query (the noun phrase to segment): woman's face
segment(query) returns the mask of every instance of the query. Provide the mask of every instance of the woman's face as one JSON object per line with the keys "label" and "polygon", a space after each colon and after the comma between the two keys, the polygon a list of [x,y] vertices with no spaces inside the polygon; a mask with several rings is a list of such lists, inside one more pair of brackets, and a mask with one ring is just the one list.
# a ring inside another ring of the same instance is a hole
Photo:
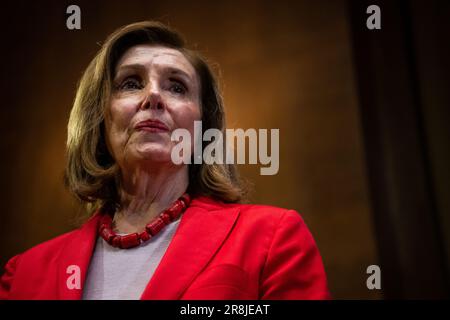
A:
{"label": "woman's face", "polygon": [[118,62],[116,66],[110,102],[105,117],[106,138],[109,151],[121,167],[127,164],[142,161],[159,162],[166,163],[171,162],[171,150],[179,142],[170,140],[172,131],[178,128],[187,129],[194,138],[194,121],[201,119],[200,102],[200,85],[198,76],[194,68],[179,50],[159,46],[145,45],[137,45],[127,50]]}

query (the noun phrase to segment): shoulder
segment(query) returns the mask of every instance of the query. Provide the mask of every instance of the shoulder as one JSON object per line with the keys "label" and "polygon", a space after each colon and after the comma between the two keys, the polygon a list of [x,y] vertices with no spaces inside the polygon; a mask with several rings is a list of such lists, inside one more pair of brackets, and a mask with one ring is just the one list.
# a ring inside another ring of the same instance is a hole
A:
{"label": "shoulder", "polygon": [[219,211],[239,211],[239,219],[242,223],[261,226],[264,226],[272,228],[276,228],[284,226],[287,224],[295,225],[298,227],[302,227],[306,228],[305,223],[300,213],[295,210],[268,205],[256,204],[247,204],[225,203],[215,200],[209,197],[201,197],[193,200],[192,205],[200,207],[210,212]]}
{"label": "shoulder", "polygon": [[32,257],[37,255],[45,257],[45,256],[52,255],[56,252],[60,251],[69,240],[75,234],[78,232],[78,229],[71,231],[55,237],[40,243],[28,249],[19,255],[23,256]]}
{"label": "shoulder", "polygon": [[41,283],[44,278],[44,281],[50,281],[52,280],[43,275],[48,274],[48,271],[54,271],[54,269],[57,264],[57,258],[64,248],[66,243],[70,240],[77,231],[75,230],[56,237],[52,239],[39,244],[11,258],[4,267],[3,273],[0,278],[0,300],[9,299],[14,286],[22,286],[27,287],[31,283]]}
{"label": "shoulder", "polygon": [[65,245],[73,236],[78,230],[75,230],[61,235],[36,245],[18,254],[10,259],[4,267],[5,274],[14,274],[19,267],[22,268],[24,267],[29,268],[35,268],[41,265],[50,265],[54,263],[56,258],[63,249]]}
{"label": "shoulder", "polygon": [[21,265],[26,264],[32,264],[37,263],[41,264],[45,262],[50,263],[54,262],[59,253],[63,251],[67,244],[75,240],[79,235],[82,232],[88,227],[93,224],[96,224],[97,216],[93,216],[79,228],[73,230],[60,235],[38,244],[18,254],[8,261],[7,265],[11,266],[12,265],[16,266],[20,263]]}
{"label": "shoulder", "polygon": [[300,213],[295,210],[266,205],[239,205],[241,223],[247,226],[251,229],[255,229],[264,234],[270,235],[273,243],[279,237],[283,242],[287,239],[296,239],[299,243],[312,240],[312,236],[310,231],[303,219]]}
{"label": "shoulder", "polygon": [[266,223],[270,224],[274,226],[278,226],[286,221],[296,222],[302,224],[304,223],[302,218],[300,214],[295,210],[268,205],[254,204],[240,204],[237,206],[239,209],[241,218],[246,220],[253,221],[261,223]]}

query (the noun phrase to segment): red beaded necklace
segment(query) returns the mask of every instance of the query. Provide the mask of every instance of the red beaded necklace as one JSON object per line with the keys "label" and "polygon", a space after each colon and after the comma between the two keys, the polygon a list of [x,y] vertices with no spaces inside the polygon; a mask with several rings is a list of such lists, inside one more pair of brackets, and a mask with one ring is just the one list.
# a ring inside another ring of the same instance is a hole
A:
{"label": "red beaded necklace", "polygon": [[147,224],[144,231],[140,233],[133,233],[125,235],[119,235],[114,232],[112,228],[112,217],[110,214],[106,213],[101,217],[99,225],[99,234],[107,243],[114,247],[125,249],[135,247],[155,236],[157,233],[167,225],[178,218],[189,205],[190,201],[190,196],[186,193],[173,203],[171,207],[165,210],[157,217]]}

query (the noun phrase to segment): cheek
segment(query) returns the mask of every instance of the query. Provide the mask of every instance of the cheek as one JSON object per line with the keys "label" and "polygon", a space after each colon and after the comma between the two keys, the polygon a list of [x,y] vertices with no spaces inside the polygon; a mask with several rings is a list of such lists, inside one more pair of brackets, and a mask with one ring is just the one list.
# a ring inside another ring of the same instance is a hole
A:
{"label": "cheek", "polygon": [[126,128],[130,122],[135,113],[136,105],[134,101],[121,100],[117,101],[111,103],[109,110],[109,118],[112,126],[119,128]]}
{"label": "cheek", "polygon": [[193,113],[185,114],[184,116],[180,122],[178,127],[180,128],[187,129],[187,130],[190,134],[191,152],[193,151],[194,145],[197,141],[201,141],[201,131],[203,130],[195,130],[196,125],[194,121],[199,121],[201,120],[200,113],[198,112],[191,112]]}
{"label": "cheek", "polygon": [[[196,124],[195,126],[195,121],[201,121],[201,112],[199,106],[187,109],[186,109],[180,114],[178,126],[179,128],[183,128],[188,130],[190,134],[191,140],[191,152],[193,152],[194,148],[194,144],[199,141],[201,141],[201,133],[202,134],[201,130],[195,130]],[[195,136],[197,135],[195,134],[200,135],[200,136]]]}
{"label": "cheek", "polygon": [[135,106],[131,103],[125,103],[122,101],[119,102],[117,101],[111,103],[109,110],[105,118],[105,124],[107,136],[113,146],[123,143],[126,139],[128,132],[127,132],[130,123],[134,114]]}
{"label": "cheek", "polygon": [[201,115],[200,108],[197,103],[193,103],[188,105],[183,106],[174,112],[174,116],[173,114],[175,124],[177,128],[182,128],[190,130],[188,131],[193,131],[194,125],[194,121],[200,121],[201,119]]}

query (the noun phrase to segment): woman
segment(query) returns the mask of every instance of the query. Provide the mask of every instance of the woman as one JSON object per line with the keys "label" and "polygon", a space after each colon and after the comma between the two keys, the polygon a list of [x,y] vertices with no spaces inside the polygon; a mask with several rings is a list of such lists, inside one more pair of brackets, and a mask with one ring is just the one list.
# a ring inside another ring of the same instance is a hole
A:
{"label": "woman", "polygon": [[120,28],[108,38],[85,72],[80,82],[68,124],[66,185],[94,214],[81,228],[48,241],[12,258],[7,264],[1,280],[0,298],[5,299],[316,299],[329,298],[322,260],[311,235],[298,212],[268,206],[240,204],[243,191],[233,165],[213,164],[175,164],[171,159],[171,153],[177,141],[171,141],[171,133],[177,129],[185,129],[194,137],[194,121],[202,121],[202,129],[216,128],[223,131],[225,127],[224,110],[215,79],[206,62],[199,54],[186,48],[180,36],[162,24],[153,22],[140,22]]}

